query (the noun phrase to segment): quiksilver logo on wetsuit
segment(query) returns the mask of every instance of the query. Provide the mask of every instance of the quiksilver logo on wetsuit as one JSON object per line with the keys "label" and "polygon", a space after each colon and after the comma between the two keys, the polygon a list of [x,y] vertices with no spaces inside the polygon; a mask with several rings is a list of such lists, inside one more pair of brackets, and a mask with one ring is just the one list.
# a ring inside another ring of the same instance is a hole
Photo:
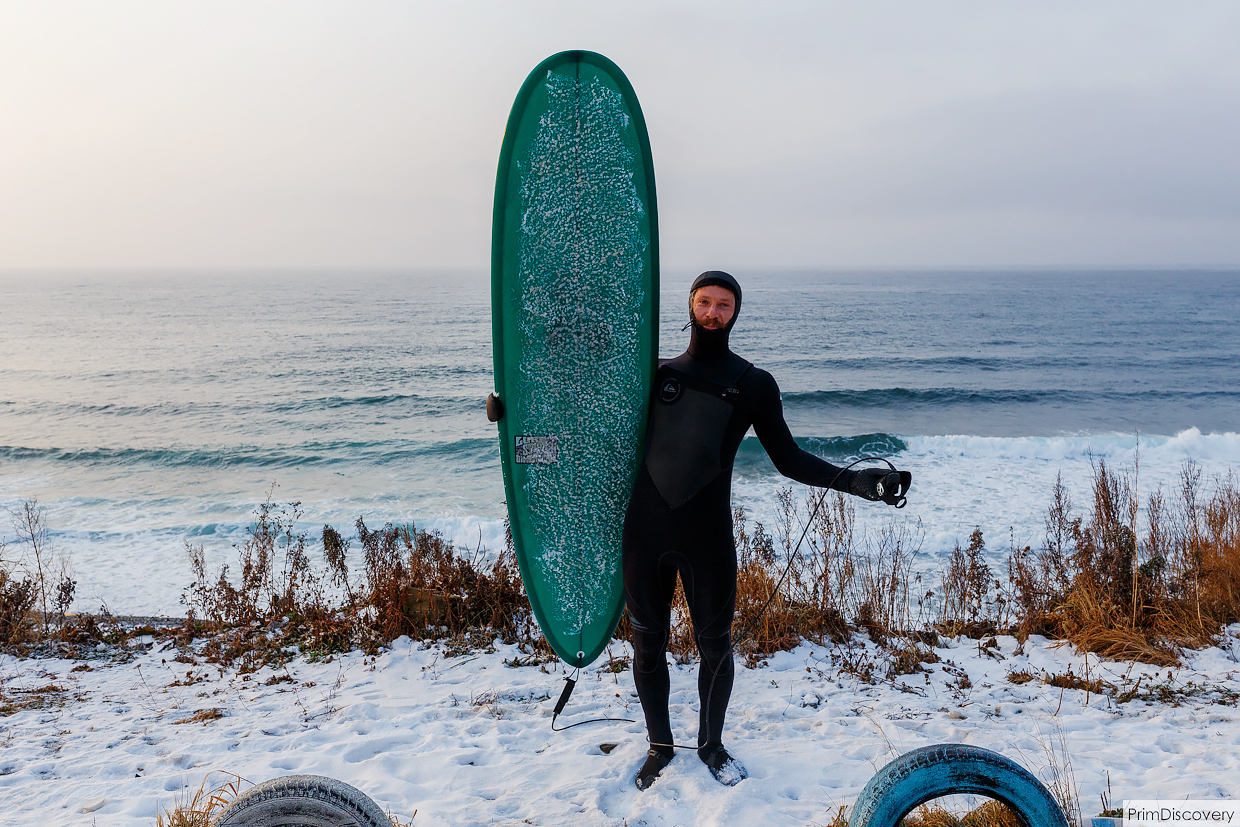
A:
{"label": "quiksilver logo on wetsuit", "polygon": [[683,385],[677,378],[672,377],[665,380],[660,387],[660,401],[666,404],[674,403],[681,395],[683,391]]}

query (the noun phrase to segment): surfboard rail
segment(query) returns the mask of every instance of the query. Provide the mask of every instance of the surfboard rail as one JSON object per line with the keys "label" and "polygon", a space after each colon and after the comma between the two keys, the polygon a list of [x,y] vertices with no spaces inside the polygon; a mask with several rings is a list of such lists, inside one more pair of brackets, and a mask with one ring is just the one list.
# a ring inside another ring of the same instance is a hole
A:
{"label": "surfboard rail", "polygon": [[510,113],[499,158],[493,217],[492,254],[492,328],[495,389],[505,412],[498,422],[506,500],[514,549],[534,615],[555,653],[572,666],[585,666],[600,656],[621,617],[624,602],[619,543],[624,510],[642,454],[650,393],[657,361],[658,297],[658,226],[653,164],[645,121],[631,83],[614,63],[598,53],[576,50],[557,53],[538,64],[522,84]]}

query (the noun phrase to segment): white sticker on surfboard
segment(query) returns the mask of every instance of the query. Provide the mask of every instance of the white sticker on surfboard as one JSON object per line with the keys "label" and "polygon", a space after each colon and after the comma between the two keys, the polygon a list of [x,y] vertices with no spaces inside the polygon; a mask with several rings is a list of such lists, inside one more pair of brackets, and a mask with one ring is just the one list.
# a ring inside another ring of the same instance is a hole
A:
{"label": "white sticker on surfboard", "polygon": [[554,464],[559,463],[558,437],[552,436],[518,435],[515,439],[515,462],[522,464]]}

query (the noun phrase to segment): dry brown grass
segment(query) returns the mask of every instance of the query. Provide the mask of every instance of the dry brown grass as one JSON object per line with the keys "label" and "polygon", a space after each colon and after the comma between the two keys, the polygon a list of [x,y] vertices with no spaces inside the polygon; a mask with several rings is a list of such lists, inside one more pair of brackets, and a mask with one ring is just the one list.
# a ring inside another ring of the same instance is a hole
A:
{"label": "dry brown grass", "polygon": [[487,645],[497,637],[506,642],[526,642],[534,655],[550,659],[533,637],[530,610],[520,580],[511,546],[492,559],[479,548],[472,554],[462,554],[437,533],[388,524],[372,530],[360,518],[355,526],[362,551],[360,572],[348,570],[349,542],[329,525],[322,532],[322,566],[312,565],[306,534],[294,529],[300,514],[298,502],[280,508],[269,499],[257,508],[247,541],[239,547],[240,577],[230,579],[227,565],[211,576],[208,572],[203,547],[186,545],[195,579],[182,597],[190,609],[181,643],[186,644],[196,635],[208,637],[202,654],[213,663],[236,664],[246,673],[266,664],[280,665],[298,653],[316,658],[357,647],[371,654],[402,634],[418,639],[451,640],[459,649]]}
{"label": "dry brown grass", "polygon": [[180,725],[198,723],[206,724],[212,721],[225,717],[225,710],[217,707],[215,708],[208,708],[200,710],[184,718],[174,721],[173,724]]}
{"label": "dry brown grass", "polygon": [[1108,688],[1114,691],[1115,687],[1099,678],[1092,679],[1074,674],[1071,669],[1066,673],[1051,675],[1047,676],[1045,683],[1050,686],[1058,688],[1082,690],[1092,694],[1102,694],[1104,690]]}
{"label": "dry brown grass", "polygon": [[1017,633],[1022,636],[1035,633],[1070,642],[1079,649],[1112,658],[1166,665],[1176,664],[1180,647],[1208,645],[1224,626],[1240,619],[1240,489],[1233,474],[1206,482],[1199,468],[1190,462],[1183,467],[1179,487],[1170,499],[1160,488],[1146,498],[1145,519],[1141,526],[1136,469],[1118,474],[1101,462],[1095,466],[1090,508],[1087,517],[1077,517],[1060,480],[1053,489],[1043,548],[1036,553],[1027,548],[1013,554],[1009,563],[1009,580],[1017,615]]}
{"label": "dry brown grass", "polygon": [[788,604],[799,607],[803,626],[810,626],[802,636],[821,641],[827,638],[843,641],[855,628],[865,629],[877,642],[907,627],[909,576],[907,538],[898,530],[882,530],[874,540],[856,535],[854,503],[838,492],[811,492],[800,505],[794,501],[791,489],[784,489],[779,494],[780,514],[776,535],[784,558],[791,556],[804,535],[800,556],[794,559],[784,588]]}
{"label": "dry brown grass", "polygon": [[[850,818],[851,808],[846,805],[840,805],[831,813],[830,818],[825,827],[848,827]],[[816,822],[811,822],[812,827],[824,827]]]}
{"label": "dry brown grass", "polygon": [[[762,522],[750,521],[743,507],[735,508],[733,525],[738,562],[736,610],[733,632],[736,648],[752,667],[773,652],[792,649],[804,640],[845,642],[854,630],[863,630],[876,642],[891,645],[914,663],[930,661],[933,656],[907,639],[916,635],[910,612],[911,587],[917,581],[911,566],[919,544],[907,523],[892,523],[866,539],[856,536],[854,504],[838,492],[811,492],[801,503],[795,500],[791,487],[779,491],[780,511],[773,535]],[[673,606],[673,625],[668,648],[682,664],[696,658],[693,631],[682,592],[678,587]],[[805,539],[798,556],[792,555],[804,531]],[[905,663],[908,672],[917,667]]]}
{"label": "dry brown grass", "polygon": [[907,675],[926,671],[923,664],[940,662],[939,656],[928,646],[910,638],[902,637],[888,648],[891,657],[889,671],[891,675]]}
{"label": "dry brown grass", "polygon": [[1178,508],[1179,512],[1166,534],[1173,580],[1169,592],[1182,594],[1187,623],[1196,624],[1199,635],[1213,635],[1217,624],[1240,620],[1240,488],[1233,473],[1217,481],[1207,500],[1201,502],[1198,492],[1201,486],[1200,468],[1187,464],[1183,472]]}
{"label": "dry brown grass", "polygon": [[[34,640],[36,636],[36,626],[33,622],[33,609],[38,597],[36,585],[32,578],[20,576],[9,567],[0,565],[0,646],[11,648]],[[4,550],[0,546],[0,554]]]}
{"label": "dry brown grass", "polygon": [[1075,584],[1058,608],[1057,616],[1051,618],[1058,623],[1050,628],[1051,636],[1072,643],[1078,650],[1096,653],[1109,659],[1138,661],[1163,666],[1174,665],[1179,661],[1165,623],[1134,625],[1129,615],[1122,610],[1118,611],[1115,601],[1099,591],[1099,586],[1088,577]]}
{"label": "dry brown grass", "polygon": [[460,554],[438,534],[389,525],[371,532],[359,518],[356,528],[364,551],[365,572],[356,594],[374,613],[373,627],[377,642],[385,642],[405,633],[418,638],[440,638],[482,633],[488,641],[497,636],[508,643],[516,642],[528,628],[530,613],[511,546],[489,562],[479,547],[471,557]]}
{"label": "dry brown grass", "polygon": [[174,797],[173,807],[156,815],[156,827],[209,827],[214,818],[225,810],[238,795],[242,779],[234,774],[230,780],[211,786],[207,786],[213,773],[207,775],[197,789],[191,793],[183,793]]}
{"label": "dry brown grass", "polygon": [[1013,670],[1008,672],[1007,677],[1008,682],[1018,685],[1024,684],[1036,679],[1037,675],[1027,670]]}
{"label": "dry brown grass", "polygon": [[35,498],[21,502],[8,513],[16,543],[10,546],[0,542],[0,649],[23,654],[54,640],[65,624],[67,611],[74,598],[77,582],[70,577],[68,560],[52,548],[46,513]]}
{"label": "dry brown grass", "polygon": [[960,817],[936,800],[920,806],[905,816],[900,823],[901,827],[1026,827],[1016,814],[1004,804],[996,800],[987,800],[979,806]]}
{"label": "dry brown grass", "polygon": [[[921,579],[913,571],[913,561],[920,548],[919,525],[900,520],[884,524],[873,536],[859,536],[856,529],[854,503],[839,492],[811,493],[804,502],[804,519],[794,503],[788,489],[781,498],[783,517],[778,536],[785,554],[791,554],[810,514],[814,516],[788,587],[794,601],[808,607],[815,624],[805,638],[843,642],[854,629],[865,631],[876,644],[890,644],[893,650],[916,650],[911,641],[920,631],[920,620],[912,616],[913,591]],[[821,495],[821,505],[814,509]]]}
{"label": "dry brown grass", "polygon": [[63,707],[70,701],[80,701],[85,696],[79,692],[73,692],[69,688],[50,683],[40,687],[24,688],[8,688],[0,679],[0,717],[5,717],[23,710],[53,709]]}
{"label": "dry brown grass", "polygon": [[968,545],[963,549],[957,543],[949,556],[942,576],[939,620],[936,626],[937,630],[949,636],[964,634],[974,638],[996,633],[1003,598],[999,593],[999,584],[985,558],[985,542],[981,528],[975,528],[970,536]]}
{"label": "dry brown grass", "polygon": [[[1038,633],[1109,658],[1168,665],[1177,663],[1180,646],[1209,644],[1225,625],[1240,620],[1240,489],[1233,474],[1207,482],[1193,463],[1184,465],[1178,490],[1170,497],[1156,490],[1139,510],[1136,468],[1120,474],[1097,462],[1087,514],[1078,515],[1061,479],[1052,487],[1042,547],[1009,549],[1007,584],[998,582],[986,557],[984,537],[979,527],[947,560],[938,593],[920,590],[911,563],[920,545],[910,524],[893,522],[872,537],[857,536],[852,501],[839,493],[813,494],[798,503],[789,488],[779,492],[780,512],[773,532],[747,520],[743,508],[737,508],[734,522],[738,561],[736,646],[752,666],[771,652],[791,648],[804,639],[841,642],[858,629],[893,653],[889,671],[899,674],[919,668],[924,650],[912,643],[936,632],[976,637],[1010,631],[1022,639]],[[693,637],[682,596],[677,594],[671,649],[683,663],[694,656]],[[814,519],[801,550],[781,584],[784,566],[812,512]]]}
{"label": "dry brown grass", "polygon": [[1046,788],[1059,806],[1069,825],[1083,824],[1079,790],[1065,733],[1058,723],[1052,719],[1053,730],[1049,732],[1038,731],[1038,740],[1043,752],[1041,766],[1038,772]]}

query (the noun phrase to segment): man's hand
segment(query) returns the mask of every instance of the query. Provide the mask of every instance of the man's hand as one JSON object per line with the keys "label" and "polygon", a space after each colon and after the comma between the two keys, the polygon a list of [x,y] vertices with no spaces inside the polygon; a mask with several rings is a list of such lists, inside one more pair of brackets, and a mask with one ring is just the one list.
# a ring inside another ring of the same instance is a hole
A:
{"label": "man's hand", "polygon": [[850,485],[850,493],[871,501],[879,501],[898,507],[902,507],[911,483],[911,473],[895,471],[887,469],[869,468],[859,470]]}

